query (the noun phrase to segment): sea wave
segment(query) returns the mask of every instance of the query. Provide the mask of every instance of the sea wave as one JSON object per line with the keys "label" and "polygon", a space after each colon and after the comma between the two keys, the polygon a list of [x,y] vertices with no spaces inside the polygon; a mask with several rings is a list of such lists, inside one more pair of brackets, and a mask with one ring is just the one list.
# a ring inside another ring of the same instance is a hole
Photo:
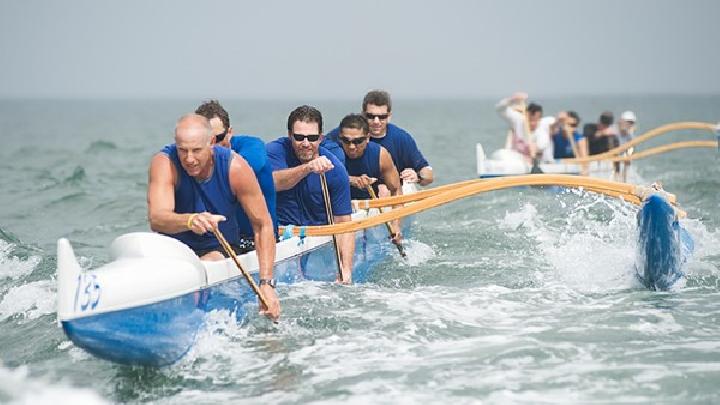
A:
{"label": "sea wave", "polygon": [[88,389],[78,388],[62,383],[51,383],[41,378],[34,378],[30,376],[30,371],[28,367],[22,366],[15,369],[8,369],[0,365],[0,402],[15,405],[27,404],[38,405],[55,405],[59,403],[70,403],[88,405],[109,403],[96,393]]}
{"label": "sea wave", "polygon": [[0,302],[0,321],[13,317],[32,320],[48,314],[54,313],[56,306],[56,297],[55,282],[51,280],[41,280],[10,288]]}
{"label": "sea wave", "polygon": [[41,262],[41,258],[37,256],[30,256],[24,259],[19,258],[12,254],[17,245],[13,243],[6,242],[5,240],[0,239],[0,283],[9,280],[17,280],[30,274],[37,266]]}
{"label": "sea wave", "polygon": [[92,142],[88,147],[85,152],[88,153],[98,152],[105,151],[112,151],[118,149],[117,145],[110,141],[102,140],[98,140]]}

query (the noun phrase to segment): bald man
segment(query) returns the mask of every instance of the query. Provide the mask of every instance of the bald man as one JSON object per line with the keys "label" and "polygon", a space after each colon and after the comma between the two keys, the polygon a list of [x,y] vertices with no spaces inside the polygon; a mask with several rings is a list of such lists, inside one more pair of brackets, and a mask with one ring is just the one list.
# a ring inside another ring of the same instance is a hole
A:
{"label": "bald man", "polygon": [[254,231],[254,240],[259,264],[260,288],[270,307],[261,307],[261,311],[275,320],[280,314],[280,306],[274,289],[273,266],[275,255],[275,241],[272,221],[260,188],[251,168],[243,158],[226,148],[212,145],[212,127],[205,117],[194,114],[188,114],[178,119],[175,130],[175,143],[167,146],[152,158],[149,171],[148,197],[148,213],[151,229],[177,239],[189,246],[203,260],[223,260],[225,253],[212,233],[212,229],[219,229],[231,245],[236,244],[239,238],[236,217],[239,203],[247,215]]}

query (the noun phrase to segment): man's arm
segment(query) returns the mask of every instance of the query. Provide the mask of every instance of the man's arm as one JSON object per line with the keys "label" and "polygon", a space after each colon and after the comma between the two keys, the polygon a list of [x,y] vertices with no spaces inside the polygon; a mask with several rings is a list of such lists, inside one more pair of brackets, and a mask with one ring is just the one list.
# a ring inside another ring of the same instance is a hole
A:
{"label": "man's arm", "polygon": [[[343,283],[350,283],[352,280],[353,258],[355,247],[355,236],[354,232],[347,232],[349,233],[337,234],[336,237],[337,243],[342,265]],[[333,218],[336,224],[344,222],[351,221],[351,215],[334,215]]]}
{"label": "man's arm", "polygon": [[429,166],[425,166],[419,171],[419,175],[420,179],[419,183],[421,186],[425,186],[431,184],[434,180],[433,171],[431,167]]}
{"label": "man's arm", "polygon": [[273,171],[273,178],[276,190],[277,191],[285,191],[292,188],[309,174],[312,173],[322,173],[332,169],[334,166],[330,160],[324,156],[320,156],[305,164],[290,168]]}
{"label": "man's arm", "polygon": [[[332,209],[334,223],[338,223],[350,221],[352,211],[350,193],[349,177],[344,166],[336,166],[333,170],[328,172],[327,177],[328,190]],[[352,281],[353,258],[355,247],[355,232],[349,232],[342,234],[337,234],[336,238],[342,265],[343,282],[348,283]]]}
{"label": "man's arm", "polygon": [[[249,219],[253,229],[256,253],[259,264],[259,278],[264,279],[272,279],[276,248],[272,221],[262,192],[253,171],[245,160],[237,154],[233,154],[229,174],[229,180],[233,192]],[[261,285],[261,290],[270,307],[264,309],[270,317],[276,319],[280,313],[279,303],[274,289],[268,285]]]}
{"label": "man's arm", "polygon": [[[402,189],[399,176],[396,168],[389,153],[386,149],[381,147],[380,158],[380,168],[384,182],[384,183],[390,192],[391,196],[397,196],[402,194]],[[392,237],[394,243],[400,242],[401,237],[400,218],[391,222],[392,232],[396,237]]]}

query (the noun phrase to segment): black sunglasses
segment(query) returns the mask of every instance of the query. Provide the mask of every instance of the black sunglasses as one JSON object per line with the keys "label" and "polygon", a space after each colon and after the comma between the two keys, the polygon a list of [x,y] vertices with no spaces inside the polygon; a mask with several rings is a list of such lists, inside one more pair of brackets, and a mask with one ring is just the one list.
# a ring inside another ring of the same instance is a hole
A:
{"label": "black sunglasses", "polygon": [[228,131],[227,132],[227,129],[222,132],[222,133],[215,135],[215,142],[218,143],[222,141],[223,141],[226,136]]}
{"label": "black sunglasses", "polygon": [[389,114],[377,114],[365,113],[365,117],[369,120],[373,120],[376,118],[377,118],[382,121],[386,120],[389,116]]}
{"label": "black sunglasses", "polygon": [[343,137],[339,137],[340,140],[345,144],[352,144],[359,145],[363,143],[367,140],[367,137],[354,138],[354,139]]}
{"label": "black sunglasses", "polygon": [[294,134],[292,135],[295,141],[300,142],[304,141],[306,139],[310,142],[315,142],[319,140],[320,136],[319,134],[308,135],[300,134]]}

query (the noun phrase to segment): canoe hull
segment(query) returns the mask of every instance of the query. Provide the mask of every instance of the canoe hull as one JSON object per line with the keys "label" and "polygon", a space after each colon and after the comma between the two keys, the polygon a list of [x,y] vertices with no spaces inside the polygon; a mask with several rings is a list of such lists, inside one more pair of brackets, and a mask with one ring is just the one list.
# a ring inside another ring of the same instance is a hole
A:
{"label": "canoe hull", "polygon": [[[59,281],[58,293],[59,299],[58,319],[70,341],[97,357],[123,364],[151,366],[162,366],[174,363],[185,355],[194,344],[205,320],[206,313],[215,310],[226,310],[234,314],[238,321],[242,321],[249,311],[257,311],[257,299],[245,280],[234,267],[232,261],[187,263],[175,261],[160,260],[156,257],[126,257],[139,255],[136,245],[154,244],[157,238],[162,238],[153,251],[161,250],[169,245],[174,249],[186,249],[185,245],[179,246],[170,238],[156,234],[141,233],[124,235],[119,247],[115,247],[117,260],[95,270],[82,272],[66,239],[58,242],[58,280],[65,279],[65,285]],[[278,260],[274,266],[274,277],[280,283],[293,283],[303,280],[336,281],[337,267],[334,248],[330,237],[310,237],[302,239],[294,237],[278,243]],[[393,253],[394,248],[388,241],[385,227],[376,227],[356,232],[356,247],[353,270],[353,282],[365,282],[370,275],[374,266]],[[150,302],[128,286],[135,286],[134,290],[151,289],[149,295],[166,296],[158,279],[171,277],[189,279],[175,282],[183,289],[189,283],[195,283],[197,288]],[[258,282],[257,259],[252,252],[238,257]],[[72,270],[71,274],[64,274],[63,266]],[[122,291],[112,291],[117,285],[122,285]],[[127,304],[123,305],[121,297],[127,295]],[[66,302],[67,308],[61,308],[60,302]],[[171,255],[177,259],[182,253]],[[403,226],[406,236],[409,229]],[[162,263],[172,263],[163,268]],[[146,283],[148,276],[153,280]],[[133,243],[133,237],[140,240]]]}

